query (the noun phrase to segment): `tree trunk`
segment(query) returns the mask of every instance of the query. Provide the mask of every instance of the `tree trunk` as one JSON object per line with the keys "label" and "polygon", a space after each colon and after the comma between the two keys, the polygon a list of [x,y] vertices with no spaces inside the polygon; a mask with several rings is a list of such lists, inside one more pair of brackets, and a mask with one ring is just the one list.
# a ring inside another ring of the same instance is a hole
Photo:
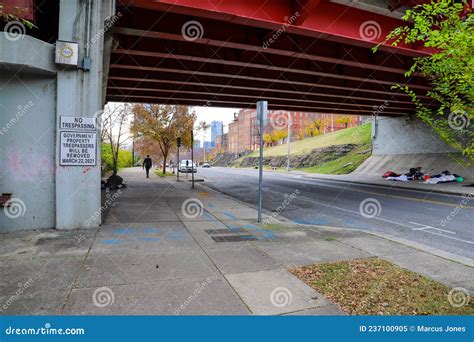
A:
{"label": "tree trunk", "polygon": [[167,174],[166,173],[166,164],[167,158],[168,157],[164,156],[163,161],[163,175]]}

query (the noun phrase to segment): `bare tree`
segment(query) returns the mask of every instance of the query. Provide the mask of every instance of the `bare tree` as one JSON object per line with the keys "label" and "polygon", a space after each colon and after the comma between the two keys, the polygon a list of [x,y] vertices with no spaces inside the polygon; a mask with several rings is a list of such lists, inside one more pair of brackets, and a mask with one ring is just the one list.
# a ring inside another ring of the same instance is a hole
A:
{"label": "bare tree", "polygon": [[108,142],[111,148],[113,164],[113,171],[117,173],[118,167],[119,152],[121,148],[129,138],[127,126],[129,117],[131,112],[129,104],[119,104],[115,105],[108,105],[102,115],[101,138],[103,142]]}

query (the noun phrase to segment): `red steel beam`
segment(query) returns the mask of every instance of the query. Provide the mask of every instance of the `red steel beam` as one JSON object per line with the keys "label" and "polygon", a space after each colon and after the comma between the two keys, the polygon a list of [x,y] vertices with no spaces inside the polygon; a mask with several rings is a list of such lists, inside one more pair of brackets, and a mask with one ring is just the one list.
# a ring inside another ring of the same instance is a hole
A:
{"label": "red steel beam", "polygon": [[[226,98],[235,102],[244,101],[256,102],[254,101],[260,97],[250,94],[241,95],[239,94],[226,94],[209,91],[195,91],[176,89],[171,90],[150,88],[141,88],[114,86],[109,86],[110,94],[141,95],[168,96],[172,98],[177,98],[173,95],[178,94],[189,97],[189,99],[210,99],[219,102],[219,100]],[[324,101],[320,101],[308,99],[304,99],[285,98],[267,95],[265,95],[265,99],[273,103],[278,104],[286,103],[291,104],[307,104],[307,106],[312,106],[316,105],[320,107],[326,107],[326,105],[330,105],[329,109],[339,108],[352,109],[356,108],[362,110],[374,110],[374,106],[369,104],[352,103]],[[415,108],[392,106],[387,105],[388,109],[388,113],[413,112]]]}
{"label": "red steel beam", "polygon": [[262,98],[269,96],[292,99],[310,99],[331,101],[331,100],[345,103],[350,102],[356,104],[367,104],[373,107],[386,102],[395,108],[401,106],[400,109],[412,109],[413,105],[412,101],[399,99],[392,96],[378,97],[369,96],[363,97],[352,94],[348,95],[340,94],[331,94],[323,91],[315,92],[313,88],[308,91],[295,91],[295,89],[280,89],[276,87],[268,88],[261,88],[253,86],[240,86],[224,84],[208,83],[204,84],[197,82],[167,80],[161,79],[159,80],[114,76],[109,77],[109,87],[130,87],[137,90],[146,89],[154,89],[174,91],[175,90],[189,90],[187,91],[200,90],[203,92],[214,92],[222,94],[236,94],[251,95]]}
{"label": "red steel beam", "polygon": [[[318,38],[325,37],[331,40],[366,47],[370,47],[382,42],[383,48],[394,51],[393,47],[383,41],[391,30],[403,24],[401,20],[339,4],[333,3],[327,0],[322,0],[317,8],[309,13],[303,24],[299,26],[289,26],[286,31]],[[285,24],[285,19],[294,15],[293,0],[255,0],[251,1],[245,0],[222,1],[218,0],[162,0],[158,1],[136,0],[119,0],[123,5],[183,14],[196,17],[216,19],[232,23],[236,23],[268,28],[276,31]],[[413,56],[418,56],[422,54],[427,54],[431,51],[423,47],[417,48],[402,46],[396,49],[397,53]],[[368,23],[374,23],[375,33],[370,42],[365,34],[361,34],[361,29]]]}
{"label": "red steel beam", "polygon": [[[336,43],[325,39],[317,39],[304,37],[292,34],[283,33],[271,42],[265,38],[271,31],[253,28],[248,26],[224,23],[213,20],[202,21],[202,38],[192,40],[197,49],[199,45],[211,46],[217,49],[227,48],[279,56],[284,56],[296,59],[304,59],[317,62],[321,62],[402,74],[412,65],[412,58],[381,51],[374,53],[368,48],[345,44]],[[164,41],[165,46],[174,41],[185,45],[189,45],[188,37],[182,34],[182,29],[189,21],[189,17],[166,14],[158,15],[158,19],[153,13],[134,13],[123,15],[117,25],[115,32],[121,42],[121,36],[128,35],[133,37],[132,41],[137,45],[143,41],[151,47],[156,46],[158,39]]]}
{"label": "red steel beam", "polygon": [[383,73],[375,71],[358,76],[353,69],[332,68],[332,73],[323,71],[315,66],[305,63],[295,63],[289,67],[280,67],[273,64],[263,64],[248,62],[233,61],[228,59],[199,57],[194,56],[170,53],[141,51],[133,50],[117,49],[112,53],[111,63],[111,67],[123,68],[125,66],[130,69],[154,70],[154,67],[177,69],[206,71],[211,72],[213,70],[222,74],[249,75],[260,75],[265,78],[281,78],[283,74],[285,79],[295,78],[312,80],[319,79],[326,79],[327,82],[335,82],[343,85],[345,81],[352,81],[359,82],[361,86],[372,83],[379,86],[386,85],[388,90],[393,84],[409,84],[413,89],[430,90],[429,86],[424,84],[426,80],[414,77],[408,79],[403,76]]}
{"label": "red steel beam", "polygon": [[[186,98],[171,98],[167,96],[162,97],[156,96],[135,95],[117,94],[107,94],[107,101],[122,102],[134,102],[155,103],[166,104],[173,103],[181,105],[208,106],[212,106],[238,108],[250,108],[255,107],[255,102],[244,102],[220,101],[216,102],[206,99],[195,99],[191,100]],[[315,112],[332,113],[352,115],[371,115],[374,110],[338,109],[340,108],[326,108],[296,105],[286,105],[288,104],[281,105],[269,103],[269,109],[295,110],[298,111]],[[407,114],[406,112],[396,114],[388,113],[382,113],[387,116],[403,116]]]}
{"label": "red steel beam", "polygon": [[[347,80],[345,86],[330,84],[326,79],[310,82],[284,78],[266,78],[259,75],[253,76],[249,76],[237,74],[227,74],[220,72],[206,72],[191,70],[134,66],[113,64],[109,72],[109,76],[121,76],[134,78],[151,79],[168,79],[171,77],[184,81],[192,79],[199,80],[205,84],[210,79],[221,79],[227,84],[237,84],[239,81],[249,83],[265,85],[269,90],[273,85],[280,84],[287,84],[292,86],[295,90],[300,86],[309,87],[315,89],[325,88],[326,89],[340,90],[348,92],[354,92],[359,91],[367,94],[382,95],[409,96],[404,93],[395,93],[389,89],[385,89],[382,85],[368,84],[364,85],[360,83]],[[426,95],[421,94],[420,98],[427,99]]]}
{"label": "red steel beam", "polygon": [[288,21],[292,24],[298,26],[302,25],[308,17],[316,8],[320,3],[320,0],[292,0],[292,6],[293,12],[295,15],[296,19],[293,23],[293,21],[286,20]]}

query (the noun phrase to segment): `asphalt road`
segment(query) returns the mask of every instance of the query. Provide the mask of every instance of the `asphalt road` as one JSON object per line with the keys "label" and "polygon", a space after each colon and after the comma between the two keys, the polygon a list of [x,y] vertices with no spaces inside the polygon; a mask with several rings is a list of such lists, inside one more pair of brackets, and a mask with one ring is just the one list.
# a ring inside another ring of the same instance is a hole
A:
{"label": "asphalt road", "polygon": [[[458,196],[385,187],[346,183],[310,178],[299,175],[286,174],[274,172],[264,172],[264,209],[299,223],[363,229],[399,237],[458,255],[474,259],[474,201]],[[196,178],[205,178],[205,185],[256,207],[258,197],[258,170],[248,169],[235,169],[215,167],[207,169],[199,168]]]}

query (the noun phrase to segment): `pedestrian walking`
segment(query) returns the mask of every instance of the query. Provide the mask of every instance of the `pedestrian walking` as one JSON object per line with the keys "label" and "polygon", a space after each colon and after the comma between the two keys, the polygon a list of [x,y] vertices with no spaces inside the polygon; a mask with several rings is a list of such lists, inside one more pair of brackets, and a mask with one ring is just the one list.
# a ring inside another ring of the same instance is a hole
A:
{"label": "pedestrian walking", "polygon": [[149,171],[152,166],[152,160],[148,154],[147,156],[143,162],[143,167],[146,171],[146,177],[149,178]]}

